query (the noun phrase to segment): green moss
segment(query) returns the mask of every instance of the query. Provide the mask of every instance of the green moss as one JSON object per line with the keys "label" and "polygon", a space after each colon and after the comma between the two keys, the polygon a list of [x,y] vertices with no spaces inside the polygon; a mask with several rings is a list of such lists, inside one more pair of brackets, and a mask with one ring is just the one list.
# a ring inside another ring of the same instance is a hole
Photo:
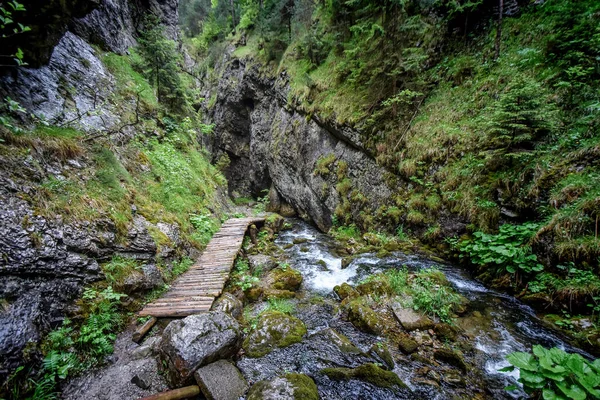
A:
{"label": "green moss", "polygon": [[383,332],[383,325],[377,313],[365,304],[365,298],[358,298],[349,302],[347,307],[348,313],[348,318],[351,323],[359,329],[367,333],[380,334]]}
{"label": "green moss", "polygon": [[379,387],[391,389],[398,388],[407,388],[406,384],[392,371],[387,371],[372,363],[367,363],[353,369],[349,368],[326,368],[321,370],[322,373],[326,375],[331,379],[336,380],[345,380],[356,379],[364,381]]}
{"label": "green moss", "polygon": [[314,381],[309,377],[307,375],[295,373],[290,373],[285,375],[285,378],[292,384],[293,388],[293,393],[294,399],[301,400],[318,400],[319,396],[317,387]]}
{"label": "green moss", "polygon": [[303,336],[307,333],[306,327],[301,320],[292,316],[276,311],[269,311],[260,315],[256,327],[244,341],[243,346],[248,356],[255,358],[264,356],[276,348],[286,347],[301,341]]}
{"label": "green moss", "polygon": [[330,154],[320,156],[317,160],[314,171],[314,176],[323,176],[327,175],[332,172],[330,170],[331,165],[335,162],[336,158],[334,154],[330,152]]}

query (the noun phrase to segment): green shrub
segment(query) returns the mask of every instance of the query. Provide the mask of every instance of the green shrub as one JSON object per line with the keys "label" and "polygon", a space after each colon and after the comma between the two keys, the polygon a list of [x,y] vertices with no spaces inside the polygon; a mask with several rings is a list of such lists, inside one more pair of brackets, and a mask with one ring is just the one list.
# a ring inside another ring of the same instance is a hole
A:
{"label": "green shrub", "polygon": [[[513,371],[515,367],[519,369],[519,381],[523,386],[524,391],[534,398],[553,399],[569,399],[582,400],[590,398],[600,398],[600,360],[588,361],[578,354],[571,354],[557,348],[548,349],[536,344],[533,348],[533,354],[522,352],[515,352],[508,355],[506,360],[512,365],[499,371],[506,372]],[[506,390],[516,390],[517,386],[511,385]]]}

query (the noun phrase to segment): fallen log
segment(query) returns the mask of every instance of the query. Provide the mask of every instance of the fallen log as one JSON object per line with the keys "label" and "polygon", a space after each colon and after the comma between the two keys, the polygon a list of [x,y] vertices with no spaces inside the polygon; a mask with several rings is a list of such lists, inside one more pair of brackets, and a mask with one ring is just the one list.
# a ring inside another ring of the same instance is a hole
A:
{"label": "fallen log", "polygon": [[199,386],[195,385],[189,386],[173,390],[162,392],[139,400],[180,400],[185,399],[196,396],[200,394],[200,390]]}
{"label": "fallen log", "polygon": [[148,332],[154,325],[157,321],[157,318],[153,317],[152,317],[147,321],[139,328],[135,331],[132,337],[132,339],[135,343],[139,343]]}

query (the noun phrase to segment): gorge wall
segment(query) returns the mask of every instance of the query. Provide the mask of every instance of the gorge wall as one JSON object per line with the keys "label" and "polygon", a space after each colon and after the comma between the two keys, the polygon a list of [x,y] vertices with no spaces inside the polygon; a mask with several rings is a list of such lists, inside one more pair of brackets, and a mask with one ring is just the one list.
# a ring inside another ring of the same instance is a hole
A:
{"label": "gorge wall", "polygon": [[260,65],[246,59],[239,59],[232,56],[233,49],[229,48],[224,58],[218,86],[212,90],[217,93],[215,106],[208,111],[215,126],[214,152],[226,152],[232,161],[227,173],[230,192],[238,196],[259,195],[262,190],[271,188],[270,198],[276,203],[278,198],[292,206],[303,217],[313,222],[322,230],[327,231],[331,225],[332,217],[343,212],[359,220],[383,205],[391,202],[392,191],[385,179],[389,172],[377,165],[374,159],[363,147],[359,133],[350,128],[319,120],[317,116],[303,114],[288,103],[288,80],[285,73],[275,77],[260,71]]}
{"label": "gorge wall", "polygon": [[[133,209],[125,240],[117,238],[114,222],[107,218],[76,222],[64,220],[60,214],[47,216],[40,212],[44,205],[40,198],[49,183],[69,182],[66,177],[73,177],[83,184],[90,179],[91,158],[78,152],[76,143],[71,148],[43,146],[41,142],[22,143],[3,140],[3,144],[14,147],[0,153],[0,339],[0,382],[14,368],[39,357],[36,347],[45,333],[63,319],[66,311],[76,309],[74,303],[85,285],[104,278],[98,262],[119,255],[149,260],[140,277],[142,286],[152,287],[163,283],[153,261],[158,254],[168,259],[181,244],[178,224],[151,223]],[[22,21],[33,29],[30,34],[24,34],[12,43],[22,47],[30,66],[4,69],[0,78],[0,97],[16,100],[27,112],[20,115],[24,124],[31,123],[31,115],[52,125],[67,126],[90,133],[107,131],[124,122],[125,116],[136,106],[132,103],[117,104],[112,97],[118,88],[116,79],[101,62],[101,50],[123,53],[133,44],[144,14],[151,10],[160,17],[172,39],[177,36],[177,0],[159,1],[102,0],[93,2],[69,1],[54,2],[22,1],[28,11]],[[154,229],[169,237],[170,245],[160,250],[149,232]],[[93,211],[96,206],[91,199],[87,207]],[[46,15],[54,13],[56,17],[49,22]],[[131,134],[125,129],[121,134]]]}

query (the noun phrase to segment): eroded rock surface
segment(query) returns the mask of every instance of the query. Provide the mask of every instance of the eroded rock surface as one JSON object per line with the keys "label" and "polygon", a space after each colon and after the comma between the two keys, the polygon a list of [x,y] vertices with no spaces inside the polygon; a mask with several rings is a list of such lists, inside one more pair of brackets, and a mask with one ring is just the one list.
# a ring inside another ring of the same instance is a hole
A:
{"label": "eroded rock surface", "polygon": [[197,368],[215,361],[232,356],[237,352],[240,339],[241,329],[239,323],[232,317],[220,311],[212,311],[205,314],[193,315],[180,320],[172,321],[164,330],[160,347],[160,356],[167,367],[167,378],[171,385],[175,387],[191,382],[193,373]]}

